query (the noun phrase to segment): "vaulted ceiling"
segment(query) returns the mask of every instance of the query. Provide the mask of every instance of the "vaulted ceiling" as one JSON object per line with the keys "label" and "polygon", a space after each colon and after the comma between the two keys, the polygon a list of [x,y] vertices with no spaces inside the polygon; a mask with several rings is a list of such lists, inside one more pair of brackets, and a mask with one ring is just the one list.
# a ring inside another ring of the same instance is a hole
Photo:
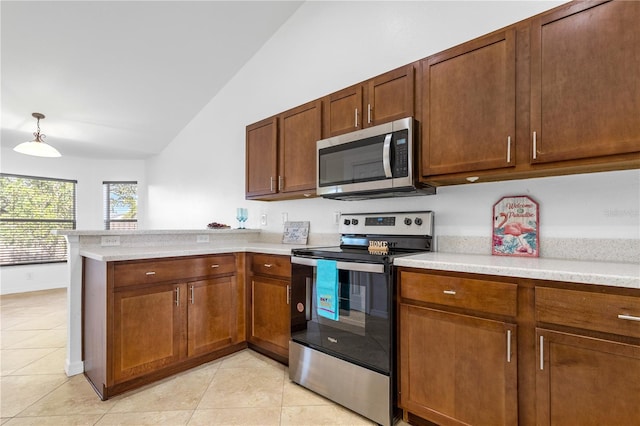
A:
{"label": "vaulted ceiling", "polygon": [[244,65],[301,5],[299,1],[4,1],[0,2],[1,26],[1,70],[2,146],[11,147],[33,138],[36,124],[31,112],[41,112],[47,117],[39,123],[47,141],[64,155],[98,158],[143,159],[160,152]]}

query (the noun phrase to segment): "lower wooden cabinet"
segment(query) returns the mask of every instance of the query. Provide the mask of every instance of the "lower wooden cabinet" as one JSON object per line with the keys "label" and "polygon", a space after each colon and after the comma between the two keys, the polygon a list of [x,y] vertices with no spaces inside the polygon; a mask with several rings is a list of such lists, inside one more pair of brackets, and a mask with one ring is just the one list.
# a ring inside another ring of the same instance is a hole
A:
{"label": "lower wooden cabinet", "polygon": [[182,307],[175,302],[180,299],[179,290],[180,286],[169,284],[130,290],[114,293],[113,298],[113,330],[112,334],[113,348],[113,383],[120,383],[128,380],[176,363],[183,357],[182,314]]}
{"label": "lower wooden cabinet", "polygon": [[188,357],[209,353],[233,344],[238,339],[237,332],[236,316],[237,308],[237,282],[235,276],[203,280],[187,283],[188,297],[187,306],[188,350]]}
{"label": "lower wooden cabinet", "polygon": [[[85,365],[85,375],[101,398],[106,399],[112,396],[247,347],[244,329],[245,302],[244,280],[238,280],[234,268],[236,256],[226,255],[187,257],[177,259],[117,262],[106,262],[84,259],[83,334],[83,358]],[[170,266],[181,264],[184,277],[178,280],[178,271]],[[140,277],[137,285],[135,277]]]}
{"label": "lower wooden cabinet", "polygon": [[401,303],[400,312],[400,404],[402,408],[438,424],[514,425],[518,422],[517,384],[516,328],[514,324],[450,313]]}
{"label": "lower wooden cabinet", "polygon": [[633,345],[550,330],[537,328],[538,348],[536,383],[537,425],[631,425],[640,423],[640,346]]}
{"label": "lower wooden cabinet", "polygon": [[287,256],[251,254],[249,263],[251,267],[250,280],[250,320],[248,341],[251,347],[260,351],[284,363],[288,363],[288,349],[290,337],[290,258]]}

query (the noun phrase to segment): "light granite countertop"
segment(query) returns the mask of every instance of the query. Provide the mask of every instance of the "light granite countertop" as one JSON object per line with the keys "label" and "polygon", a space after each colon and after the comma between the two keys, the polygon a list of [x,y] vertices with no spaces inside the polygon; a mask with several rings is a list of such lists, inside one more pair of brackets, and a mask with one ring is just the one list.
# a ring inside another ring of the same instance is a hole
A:
{"label": "light granite countertop", "polygon": [[394,264],[398,266],[458,272],[473,273],[523,278],[593,284],[640,289],[640,264],[569,260],[542,258],[529,258],[498,256],[474,254],[461,254],[432,252],[396,258]]}
{"label": "light granite countertop", "polygon": [[[399,266],[447,271],[472,273],[534,279],[605,285],[640,289],[640,264],[603,262],[537,258],[524,258],[471,254],[431,252],[396,258],[394,264]],[[80,255],[100,261],[116,261],[183,256],[215,254],[237,252],[255,252],[282,255],[291,255],[291,249],[308,246],[258,242],[230,242],[215,245],[202,244],[167,246],[133,247],[111,247],[89,246],[80,249]]]}
{"label": "light granite countertop", "polygon": [[268,254],[287,255],[291,255],[291,249],[308,246],[300,245],[255,242],[228,242],[230,243],[218,245],[203,244],[168,246],[128,247],[117,246],[113,247],[88,246],[80,249],[80,255],[89,258],[100,261],[112,261],[135,260],[141,259],[214,254],[240,252],[255,252]]}

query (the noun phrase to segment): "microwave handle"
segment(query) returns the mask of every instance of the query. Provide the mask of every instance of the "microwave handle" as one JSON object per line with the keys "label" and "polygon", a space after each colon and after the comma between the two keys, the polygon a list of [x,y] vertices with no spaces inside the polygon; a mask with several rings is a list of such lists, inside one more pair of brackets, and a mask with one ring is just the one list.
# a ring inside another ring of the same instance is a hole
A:
{"label": "microwave handle", "polygon": [[392,133],[390,133],[385,136],[383,147],[383,165],[386,178],[392,178],[391,163],[390,153],[391,147]]}

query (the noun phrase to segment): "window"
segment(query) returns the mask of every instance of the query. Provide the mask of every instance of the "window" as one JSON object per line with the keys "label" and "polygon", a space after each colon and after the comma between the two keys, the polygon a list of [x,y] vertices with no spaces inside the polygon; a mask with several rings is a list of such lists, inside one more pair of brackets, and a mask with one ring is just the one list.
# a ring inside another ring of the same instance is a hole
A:
{"label": "window", "polygon": [[133,230],[137,229],[137,182],[133,181],[129,182],[108,182],[103,182],[104,206],[104,221],[106,230]]}
{"label": "window", "polygon": [[0,266],[61,262],[66,261],[66,242],[64,237],[50,234],[53,229],[65,229],[70,230],[76,228],[76,187],[77,181],[7,174],[0,174]]}

